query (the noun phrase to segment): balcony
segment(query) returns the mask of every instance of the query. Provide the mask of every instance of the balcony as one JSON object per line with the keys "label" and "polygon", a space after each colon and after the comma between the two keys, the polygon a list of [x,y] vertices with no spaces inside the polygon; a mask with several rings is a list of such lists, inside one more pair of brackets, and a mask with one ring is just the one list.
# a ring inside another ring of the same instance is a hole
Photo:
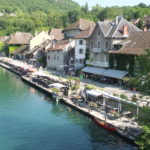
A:
{"label": "balcony", "polygon": [[96,53],[100,53],[107,52],[109,50],[107,49],[97,48],[93,48],[92,47],[91,52]]}
{"label": "balcony", "polygon": [[101,49],[99,48],[92,48],[92,52],[97,53],[101,53]]}
{"label": "balcony", "polygon": [[94,66],[97,67],[109,67],[109,63],[108,62],[104,62],[92,61],[87,60],[86,63],[88,65]]}

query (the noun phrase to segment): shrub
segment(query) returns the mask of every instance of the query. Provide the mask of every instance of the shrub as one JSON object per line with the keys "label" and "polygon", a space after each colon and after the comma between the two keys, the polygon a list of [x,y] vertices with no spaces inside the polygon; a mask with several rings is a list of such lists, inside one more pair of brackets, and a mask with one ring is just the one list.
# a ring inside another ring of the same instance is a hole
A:
{"label": "shrub", "polygon": [[119,97],[119,94],[115,93],[113,93],[113,96]]}
{"label": "shrub", "polygon": [[127,100],[128,100],[128,96],[123,94],[122,95],[121,93],[120,98]]}

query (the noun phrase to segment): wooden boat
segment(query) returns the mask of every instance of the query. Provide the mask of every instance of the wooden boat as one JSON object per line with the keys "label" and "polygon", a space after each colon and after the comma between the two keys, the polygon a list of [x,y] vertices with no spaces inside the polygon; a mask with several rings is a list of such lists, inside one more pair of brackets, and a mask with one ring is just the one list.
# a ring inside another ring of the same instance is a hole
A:
{"label": "wooden boat", "polygon": [[116,128],[112,125],[98,119],[99,118],[94,118],[94,120],[96,123],[98,125],[110,131],[115,132],[116,132]]}

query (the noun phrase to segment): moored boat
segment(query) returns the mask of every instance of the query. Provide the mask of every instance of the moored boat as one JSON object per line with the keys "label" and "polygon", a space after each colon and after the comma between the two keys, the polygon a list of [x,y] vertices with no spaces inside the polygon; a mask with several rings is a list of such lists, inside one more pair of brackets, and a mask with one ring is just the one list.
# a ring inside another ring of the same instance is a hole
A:
{"label": "moored boat", "polygon": [[108,123],[97,118],[94,118],[94,120],[96,123],[98,125],[110,131],[115,132],[116,132],[116,129],[113,125],[109,124]]}
{"label": "moored boat", "polygon": [[127,131],[119,128],[117,128],[116,131],[119,136],[128,141],[133,142],[135,141],[136,137]]}

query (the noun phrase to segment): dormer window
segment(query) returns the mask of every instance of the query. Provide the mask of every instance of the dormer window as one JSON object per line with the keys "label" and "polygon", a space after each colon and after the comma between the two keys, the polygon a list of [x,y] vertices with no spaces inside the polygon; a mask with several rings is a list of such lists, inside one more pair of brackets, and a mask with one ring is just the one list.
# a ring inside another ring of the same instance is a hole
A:
{"label": "dormer window", "polygon": [[81,45],[83,45],[83,40],[80,40],[79,43]]}

